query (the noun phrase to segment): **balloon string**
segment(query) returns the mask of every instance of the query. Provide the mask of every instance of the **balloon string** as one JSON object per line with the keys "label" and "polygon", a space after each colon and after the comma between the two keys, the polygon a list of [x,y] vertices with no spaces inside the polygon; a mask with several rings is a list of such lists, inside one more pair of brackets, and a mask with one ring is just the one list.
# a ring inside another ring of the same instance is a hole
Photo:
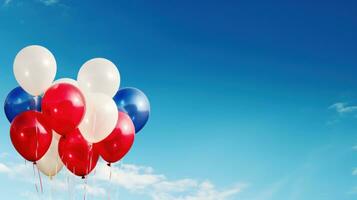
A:
{"label": "balloon string", "polygon": [[36,166],[38,174],[39,181],[40,185],[41,193],[43,193],[43,186],[42,181],[41,174],[37,165]]}
{"label": "balloon string", "polygon": [[110,169],[109,180],[111,183],[112,175],[112,167],[110,165]]}
{"label": "balloon string", "polygon": [[93,123],[92,130],[91,133],[93,138],[94,132],[96,129],[96,117],[97,119],[96,115],[96,111],[94,111],[94,118]]}
{"label": "balloon string", "polygon": [[67,187],[68,191],[69,199],[71,199],[70,187],[69,180],[69,173],[70,172],[66,171],[66,178],[67,182],[66,180],[67,184]]}
{"label": "balloon string", "polygon": [[[112,168],[110,164],[108,164],[109,168],[110,168],[109,173],[109,189],[110,191],[111,185],[112,172]],[[108,200],[110,200],[110,192],[109,190],[108,193]]]}
{"label": "balloon string", "polygon": [[36,149],[35,154],[37,160],[38,157],[38,149],[39,145],[38,138],[38,127],[36,126],[35,128],[36,132],[35,130],[36,134]]}
{"label": "balloon string", "polygon": [[84,200],[86,200],[87,188],[87,178],[85,178],[84,181]]}
{"label": "balloon string", "polygon": [[[70,171],[68,171],[70,178],[71,182],[70,183],[71,186],[69,187],[72,188],[70,195],[71,193],[71,199],[75,199],[75,192],[74,187],[76,183],[75,180],[72,179],[72,175]],[[73,173],[76,174],[76,168],[74,166],[73,170]]]}
{"label": "balloon string", "polygon": [[[36,144],[35,157],[37,160],[38,156],[38,149],[39,145],[38,138],[38,128],[39,127],[35,126],[36,140]],[[34,178],[34,179],[36,190],[39,196],[41,197],[39,193],[39,190],[35,180],[36,179],[35,166],[35,164],[38,171],[38,169],[36,164],[36,160],[33,164]],[[41,182],[41,193],[43,193],[42,184]]]}
{"label": "balloon string", "polygon": [[[116,199],[119,199],[119,191],[118,187],[115,187],[115,193]],[[119,170],[122,170],[123,160],[125,158],[121,158],[123,159],[119,161],[119,167],[118,165]]]}
{"label": "balloon string", "polygon": [[36,176],[35,168],[35,164],[33,164],[33,180],[35,187],[35,188],[37,192],[38,195],[39,193],[39,191],[35,180]]}
{"label": "balloon string", "polygon": [[53,186],[53,180],[51,176],[50,181],[50,200],[52,200]]}
{"label": "balloon string", "polygon": [[87,173],[89,173],[89,171],[92,167],[93,152],[92,152],[93,144],[90,144],[90,150],[92,153],[92,154],[88,154],[89,158],[88,157],[89,161],[89,165],[87,169]]}

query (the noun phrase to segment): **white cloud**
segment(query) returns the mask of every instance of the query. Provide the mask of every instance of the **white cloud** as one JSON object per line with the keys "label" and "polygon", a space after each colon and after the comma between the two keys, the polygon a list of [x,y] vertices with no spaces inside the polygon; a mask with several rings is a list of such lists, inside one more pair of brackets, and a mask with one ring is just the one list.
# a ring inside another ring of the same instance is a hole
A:
{"label": "white cloud", "polygon": [[262,190],[255,194],[254,195],[254,196],[249,199],[251,200],[273,200],[277,193],[279,193],[284,187],[284,186],[290,182],[290,177],[286,176],[272,183]]}
{"label": "white cloud", "polygon": [[[165,180],[165,176],[157,174],[153,174],[153,169],[149,167],[138,166],[126,164],[119,168],[114,166],[111,167],[112,174],[111,179],[112,183],[116,184],[129,190],[135,190],[144,189],[151,185],[156,184],[164,180]],[[96,167],[96,173],[94,178],[103,181],[107,181],[110,174],[110,168],[103,163],[99,163]]]}
{"label": "white cloud", "polygon": [[106,190],[103,188],[98,186],[94,186],[83,184],[79,184],[76,186],[76,190],[77,189],[81,191],[85,191],[88,195],[89,194],[93,196],[104,196],[106,194]]}
{"label": "white cloud", "polygon": [[181,192],[189,190],[198,186],[198,184],[196,180],[188,179],[180,179],[182,180],[172,181],[163,181],[155,185],[154,186],[156,190],[172,192]]}
{"label": "white cloud", "polygon": [[357,145],[356,145],[351,148],[356,151],[357,151]]}
{"label": "white cloud", "polygon": [[9,173],[11,171],[9,167],[6,165],[2,163],[0,163],[0,173]]}
{"label": "white cloud", "polygon": [[242,189],[246,187],[246,184],[240,184],[224,190],[218,191],[212,183],[208,181],[203,181],[205,182],[200,183],[197,187],[191,188],[195,190],[190,194],[185,193],[183,194],[179,194],[167,192],[160,191],[160,190],[153,193],[152,194],[152,198],[155,200],[225,200],[234,196],[238,194]]}
{"label": "white cloud", "polygon": [[342,114],[350,113],[355,112],[357,111],[357,106],[350,106],[345,103],[341,102],[337,102],[337,103],[332,104],[334,105],[329,106],[329,109],[332,109],[336,111],[337,113]]}
{"label": "white cloud", "polygon": [[353,168],[352,175],[357,176],[357,168],[355,168],[354,170]]}
{"label": "white cloud", "polygon": [[64,191],[68,189],[68,186],[66,182],[64,181],[66,180],[60,179],[54,179],[50,181],[50,185],[51,187],[52,188],[57,191]]}
{"label": "white cloud", "polygon": [[30,169],[33,168],[29,166],[33,164],[31,162],[31,164],[29,163],[25,165],[26,164],[10,164],[0,163],[0,173],[5,174],[6,174],[8,177],[13,178],[21,177],[21,180],[30,181],[32,180],[33,170]]}
{"label": "white cloud", "polygon": [[3,2],[3,6],[7,6],[14,0],[4,0]]}
{"label": "white cloud", "polygon": [[357,186],[356,186],[352,188],[351,187],[350,191],[347,192],[347,194],[353,195],[357,194]]}
{"label": "white cloud", "polygon": [[56,4],[59,3],[59,0],[37,0],[47,6],[51,6]]}
{"label": "white cloud", "polygon": [[[43,186],[52,188],[60,193],[56,197],[63,195],[81,195],[85,194],[98,198],[107,198],[107,193],[111,188],[105,188],[104,185],[125,189],[133,195],[142,195],[154,200],[225,200],[234,197],[248,185],[244,184],[240,184],[227,188],[219,189],[211,182],[207,180],[201,181],[195,179],[187,178],[172,180],[168,179],[165,175],[155,173],[154,169],[150,167],[127,164],[109,167],[104,162],[99,162],[96,167],[95,172],[86,180],[93,180],[86,183],[77,177],[76,178],[65,169],[51,181],[47,178],[43,178]],[[35,179],[31,164],[8,164],[0,163],[0,173],[8,175],[12,180],[39,184],[36,174]],[[39,199],[37,194],[32,191],[21,193],[23,197],[27,196],[27,199]],[[111,171],[111,179],[109,177]]]}
{"label": "white cloud", "polygon": [[21,193],[20,196],[26,199],[33,200],[38,200],[39,198],[38,194],[32,192],[26,191],[25,191]]}
{"label": "white cloud", "polygon": [[95,177],[93,178],[104,181],[108,181],[110,175],[110,171],[112,172],[111,181],[114,185],[120,186],[132,192],[149,195],[154,200],[224,200],[236,195],[244,188],[248,185],[244,184],[239,184],[227,189],[221,190],[217,190],[215,185],[209,181],[200,181],[188,178],[176,180],[169,180],[165,175],[159,174],[155,174],[153,169],[151,167],[147,167],[132,165],[123,165],[119,168],[114,166],[110,168],[103,163],[97,165]]}
{"label": "white cloud", "polygon": [[[46,6],[51,6],[55,5],[60,4],[60,0],[35,0],[33,1],[38,2]],[[3,0],[3,6],[7,6],[14,2],[14,0]],[[16,1],[20,3],[22,2],[20,1]]]}
{"label": "white cloud", "polygon": [[6,152],[2,152],[1,154],[0,152],[0,158],[3,159],[8,157],[9,155],[10,154]]}

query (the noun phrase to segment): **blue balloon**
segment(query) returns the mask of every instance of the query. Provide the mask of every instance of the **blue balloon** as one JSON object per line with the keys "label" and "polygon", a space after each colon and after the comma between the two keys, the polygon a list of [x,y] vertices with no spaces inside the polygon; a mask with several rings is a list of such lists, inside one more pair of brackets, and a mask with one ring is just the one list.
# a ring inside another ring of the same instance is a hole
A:
{"label": "blue balloon", "polygon": [[123,88],[118,91],[114,97],[114,101],[115,101],[119,110],[124,112],[127,113],[132,120],[135,127],[135,132],[138,133],[144,126],[147,122],[149,117],[150,111],[150,104],[148,99],[144,93],[138,89],[134,88]]}
{"label": "blue balloon", "polygon": [[36,97],[32,96],[26,92],[20,87],[17,87],[10,92],[7,97],[4,104],[4,108],[6,116],[10,123],[11,123],[16,116],[25,111],[32,110],[42,111],[41,110],[41,97],[39,96]]}

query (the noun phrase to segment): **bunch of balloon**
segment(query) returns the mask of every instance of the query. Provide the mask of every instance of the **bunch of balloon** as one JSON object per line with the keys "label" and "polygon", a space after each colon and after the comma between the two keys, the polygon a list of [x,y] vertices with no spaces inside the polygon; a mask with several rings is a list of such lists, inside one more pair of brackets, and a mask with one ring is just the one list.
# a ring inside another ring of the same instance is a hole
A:
{"label": "bunch of balloon", "polygon": [[47,49],[41,46],[34,45],[23,48],[15,57],[13,68],[15,77],[20,86],[12,90],[6,98],[4,106],[6,116],[11,124],[10,135],[13,146],[23,158],[34,163],[42,173],[50,177],[55,176],[64,166],[75,175],[85,178],[95,167],[100,156],[109,164],[119,161],[128,153],[133,144],[135,136],[144,126],[148,120],[150,112],[150,104],[144,93],[135,88],[124,88],[119,90],[120,84],[120,74],[115,64],[105,58],[94,58],[84,63],[80,69],[76,80],[65,78],[54,80],[57,69],[56,61],[52,53]]}

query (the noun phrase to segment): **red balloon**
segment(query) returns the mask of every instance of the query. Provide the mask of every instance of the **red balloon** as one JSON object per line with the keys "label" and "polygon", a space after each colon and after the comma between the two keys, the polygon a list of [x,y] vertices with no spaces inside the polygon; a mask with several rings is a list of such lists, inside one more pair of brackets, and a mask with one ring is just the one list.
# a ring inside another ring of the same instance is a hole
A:
{"label": "red balloon", "polygon": [[62,135],[63,135],[76,129],[76,128],[80,123],[84,116],[85,110],[85,100],[83,95],[78,88],[70,84],[62,83],[55,85],[51,87],[46,91],[42,100],[42,111],[46,117],[46,119],[50,125],[53,130]]}
{"label": "red balloon", "polygon": [[17,116],[13,121],[10,128],[10,135],[12,143],[17,151],[28,161],[35,162],[43,157],[49,148],[52,140],[52,131],[50,127],[46,123],[44,116],[40,113],[36,111],[26,111]]}
{"label": "red balloon", "polygon": [[118,161],[126,155],[130,149],[134,141],[135,133],[135,127],[131,119],[127,114],[123,112],[119,112],[118,122],[115,128],[109,136],[102,141],[96,144],[96,149],[103,159],[109,163],[113,163]]}
{"label": "red balloon", "polygon": [[98,152],[94,151],[93,145],[87,142],[83,137],[78,129],[77,129],[60,138],[59,145],[59,154],[61,159],[65,165],[73,174],[84,177],[92,171],[95,167],[99,158]]}

